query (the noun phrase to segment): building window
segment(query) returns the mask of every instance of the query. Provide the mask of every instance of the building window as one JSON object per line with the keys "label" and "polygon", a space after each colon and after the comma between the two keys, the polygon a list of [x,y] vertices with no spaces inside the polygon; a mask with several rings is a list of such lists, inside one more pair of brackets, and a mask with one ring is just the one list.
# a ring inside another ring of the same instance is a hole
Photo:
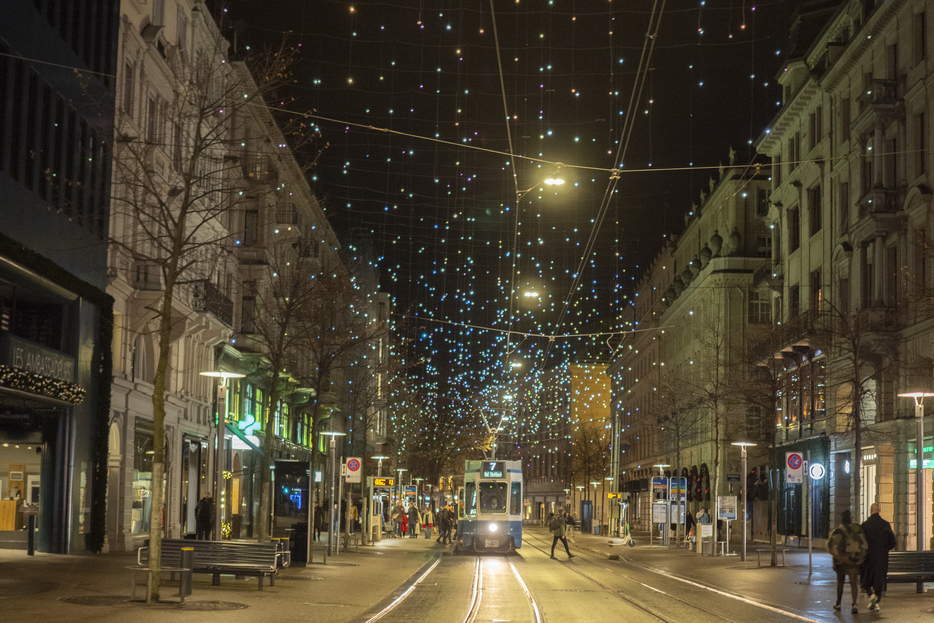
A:
{"label": "building window", "polygon": [[899,277],[898,272],[897,247],[893,245],[886,248],[886,271],[889,276],[885,285],[886,303],[888,307],[896,307],[898,300],[898,281]]}
{"label": "building window", "polygon": [[814,149],[820,142],[822,133],[822,107],[818,106],[815,111],[816,112],[810,114],[809,125],[810,145],[810,149]]}
{"label": "building window", "polygon": [[811,291],[810,310],[815,313],[823,311],[823,297],[822,274],[821,270],[819,269],[812,272],[810,276],[811,286]]}
{"label": "building window", "polygon": [[917,177],[926,173],[926,120],[924,112],[914,115],[915,157],[915,176]]}
{"label": "building window", "polygon": [[838,280],[838,302],[839,312],[843,315],[849,314],[850,306],[850,283],[848,278],[843,277]]}
{"label": "building window", "polygon": [[808,206],[810,219],[810,229],[809,234],[812,236],[821,230],[822,224],[822,199],[821,188],[819,185],[808,190]]}
{"label": "building window", "polygon": [[926,13],[923,11],[913,15],[913,42],[914,64],[917,65],[923,62],[926,58]]}
{"label": "building window", "polygon": [[757,235],[757,256],[759,257],[772,258],[772,239],[771,235]]}
{"label": "building window", "polygon": [[848,142],[850,136],[851,114],[851,100],[848,98],[843,98],[840,102],[840,131],[841,143],[845,143]]}
{"label": "building window", "polygon": [[151,144],[155,144],[157,140],[158,107],[157,101],[154,97],[150,97],[148,101],[147,118],[147,141]]}
{"label": "building window", "polygon": [[256,245],[259,241],[259,214],[258,210],[246,210],[244,214],[244,239],[243,241],[245,245]]}
{"label": "building window", "polygon": [[752,324],[766,324],[769,320],[769,300],[768,296],[764,296],[754,290],[749,291],[748,308],[748,322]]}
{"label": "building window", "polygon": [[789,249],[789,252],[793,252],[799,248],[801,239],[800,224],[800,216],[798,208],[793,208],[788,210]]}
{"label": "building window", "polygon": [[134,64],[130,62],[126,62],[124,72],[123,105],[122,109],[126,113],[128,117],[133,118],[134,95],[135,73],[135,68]]}
{"label": "building window", "polygon": [[188,21],[184,9],[179,5],[177,13],[177,42],[180,49],[187,52],[188,26]]}
{"label": "building window", "polygon": [[927,274],[928,270],[927,263],[928,263],[926,245],[926,228],[915,229],[915,239],[914,252],[915,250],[914,273],[915,289],[918,295],[924,296],[927,290],[928,279]]}
{"label": "building window", "polygon": [[840,227],[841,233],[848,232],[850,206],[848,184],[847,182],[840,182],[838,188],[840,212]]}
{"label": "building window", "polygon": [[255,296],[256,281],[245,281],[243,285],[243,290],[241,306],[241,333],[250,334],[254,332]]}
{"label": "building window", "polygon": [[131,518],[131,534],[148,534],[150,523],[151,511],[153,448],[153,437],[151,433],[137,430],[134,435],[133,478]]}
{"label": "building window", "polygon": [[789,320],[796,318],[800,315],[800,290],[799,285],[790,286],[789,297]]}
{"label": "building window", "polygon": [[760,217],[764,217],[768,215],[769,207],[769,194],[767,189],[763,188],[759,188],[756,192],[756,214]]}
{"label": "building window", "polygon": [[772,172],[775,182],[774,186],[776,187],[782,184],[782,164],[781,155],[777,154],[774,158],[773,163]]}
{"label": "building window", "polygon": [[153,0],[152,24],[158,26],[164,26],[165,24],[164,18],[165,0]]}
{"label": "building window", "polygon": [[797,150],[797,146],[798,134],[796,133],[795,137],[789,139],[788,147],[789,169],[790,172],[793,172],[796,168],[798,164],[798,159],[796,155]]}

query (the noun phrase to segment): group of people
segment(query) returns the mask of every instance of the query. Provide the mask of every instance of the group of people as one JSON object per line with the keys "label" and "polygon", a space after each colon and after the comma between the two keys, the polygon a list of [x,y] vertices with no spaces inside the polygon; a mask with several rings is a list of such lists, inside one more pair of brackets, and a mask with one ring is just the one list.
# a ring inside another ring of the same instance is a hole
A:
{"label": "group of people", "polygon": [[870,598],[869,611],[880,612],[880,602],[886,589],[886,579],[888,568],[888,552],[897,545],[894,533],[889,522],[881,518],[879,503],[873,503],[870,508],[870,517],[860,525],[852,521],[851,511],[847,509],[841,512],[841,525],[834,529],[828,541],[828,551],[832,555],[837,579],[836,599],[832,609],[840,611],[845,579],[848,575],[851,588],[852,605],[851,612],[856,614],[858,610],[859,583]]}
{"label": "group of people", "polygon": [[424,534],[425,539],[430,539],[436,526],[438,530],[437,542],[446,545],[452,543],[452,534],[456,528],[456,515],[451,505],[442,506],[436,514],[429,505],[423,510],[419,510],[415,504],[410,504],[407,511],[400,503],[393,511],[390,516],[392,535],[399,538],[417,538],[419,533]]}

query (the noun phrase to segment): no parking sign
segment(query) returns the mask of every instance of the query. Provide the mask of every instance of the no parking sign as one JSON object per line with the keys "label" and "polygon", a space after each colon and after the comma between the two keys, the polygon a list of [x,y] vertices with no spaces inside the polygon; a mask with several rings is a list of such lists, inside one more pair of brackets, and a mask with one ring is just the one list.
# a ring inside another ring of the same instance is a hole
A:
{"label": "no parking sign", "polygon": [[345,481],[349,483],[357,483],[361,482],[361,459],[359,458],[351,457],[346,459],[345,470]]}
{"label": "no parking sign", "polygon": [[800,452],[786,452],[786,484],[802,484],[804,477],[804,459]]}

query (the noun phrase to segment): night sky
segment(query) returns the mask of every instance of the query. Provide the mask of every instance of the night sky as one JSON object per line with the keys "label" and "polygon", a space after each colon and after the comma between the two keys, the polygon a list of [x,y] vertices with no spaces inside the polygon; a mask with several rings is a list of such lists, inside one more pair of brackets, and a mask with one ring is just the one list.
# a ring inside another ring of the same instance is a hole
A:
{"label": "night sky", "polygon": [[[607,361],[620,339],[618,313],[667,235],[681,230],[686,214],[733,148],[737,164],[754,159],[753,143],[779,109],[780,89],[775,81],[787,35],[791,2],[588,0],[494,0],[495,15],[488,0],[305,1],[295,0],[227,0],[215,13],[225,35],[242,48],[280,39],[285,31],[300,51],[292,109],[315,109],[323,140],[330,143],[310,179],[342,241],[365,231],[380,258],[381,287],[392,294],[400,328],[426,362],[419,371],[437,393],[499,392],[520,361],[527,372],[567,361]],[[558,161],[564,186],[543,186]],[[523,193],[516,227],[516,190]],[[619,180],[610,180],[614,167],[620,168]]]}

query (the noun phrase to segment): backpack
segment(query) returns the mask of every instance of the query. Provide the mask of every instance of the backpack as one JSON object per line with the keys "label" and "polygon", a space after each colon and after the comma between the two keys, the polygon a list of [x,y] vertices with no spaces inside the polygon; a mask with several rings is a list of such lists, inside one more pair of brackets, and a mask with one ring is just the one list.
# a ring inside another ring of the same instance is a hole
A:
{"label": "backpack", "polygon": [[560,530],[561,526],[561,520],[560,516],[556,514],[551,519],[549,523],[549,530],[554,531]]}
{"label": "backpack", "polygon": [[861,564],[868,554],[868,544],[859,524],[842,525],[836,528],[831,535],[828,549],[834,557],[834,562],[848,566],[857,566]]}

